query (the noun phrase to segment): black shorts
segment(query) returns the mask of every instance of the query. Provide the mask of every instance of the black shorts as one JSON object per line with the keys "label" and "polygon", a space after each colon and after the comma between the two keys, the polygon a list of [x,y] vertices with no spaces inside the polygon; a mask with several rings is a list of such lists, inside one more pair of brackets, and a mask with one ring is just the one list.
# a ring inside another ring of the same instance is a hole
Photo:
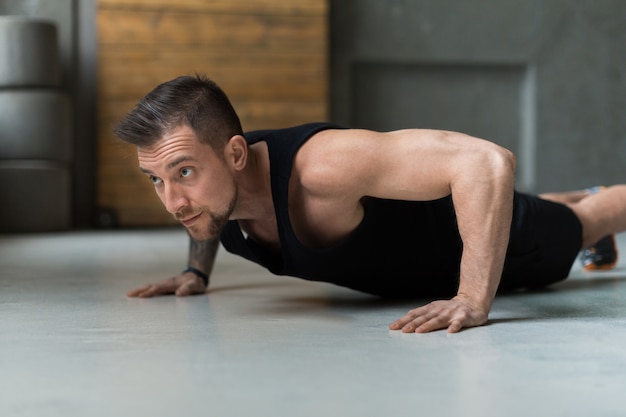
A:
{"label": "black shorts", "polygon": [[582,226],[578,218],[569,207],[533,196],[516,192],[514,200],[514,208],[510,239],[504,269],[499,289],[506,290],[524,288],[541,288],[567,278],[582,244]]}

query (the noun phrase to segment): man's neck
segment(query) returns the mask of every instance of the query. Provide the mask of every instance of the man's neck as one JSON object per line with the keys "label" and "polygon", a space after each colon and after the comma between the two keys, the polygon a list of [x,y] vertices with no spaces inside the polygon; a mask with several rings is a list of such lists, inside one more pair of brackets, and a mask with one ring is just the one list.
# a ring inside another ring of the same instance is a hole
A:
{"label": "man's neck", "polygon": [[237,204],[230,219],[235,220],[261,221],[274,216],[274,209],[271,191],[269,159],[268,151],[265,142],[259,142],[250,146],[248,160],[246,167],[239,175],[237,179],[238,192]]}

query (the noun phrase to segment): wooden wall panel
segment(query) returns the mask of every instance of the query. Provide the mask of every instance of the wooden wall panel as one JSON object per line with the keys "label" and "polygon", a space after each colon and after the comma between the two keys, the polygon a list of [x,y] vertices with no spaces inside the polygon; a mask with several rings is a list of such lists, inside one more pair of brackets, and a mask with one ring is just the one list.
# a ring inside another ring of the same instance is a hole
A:
{"label": "wooden wall panel", "polygon": [[180,0],[176,1],[168,0],[99,0],[99,5],[103,8],[130,9],[138,8],[156,10],[184,10],[201,11],[210,13],[251,14],[262,14],[273,15],[288,14],[293,15],[302,14],[315,16],[327,13],[327,3],[323,0],[288,0],[290,1],[270,0]]}
{"label": "wooden wall panel", "polygon": [[116,140],[111,131],[112,126],[142,97],[159,83],[178,76],[198,72],[206,74],[220,85],[230,97],[241,118],[245,130],[280,127],[313,121],[326,120],[328,116],[328,23],[328,0],[99,0],[97,18],[99,43],[98,62],[99,95],[98,102],[98,206],[114,211],[120,226],[157,226],[175,223],[158,200],[150,183],[137,169],[135,149]]}

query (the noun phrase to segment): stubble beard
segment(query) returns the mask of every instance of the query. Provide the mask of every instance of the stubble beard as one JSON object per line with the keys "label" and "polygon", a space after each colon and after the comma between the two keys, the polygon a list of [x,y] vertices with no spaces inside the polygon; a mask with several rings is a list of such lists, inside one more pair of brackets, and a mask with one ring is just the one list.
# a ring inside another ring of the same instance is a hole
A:
{"label": "stubble beard", "polygon": [[228,207],[225,211],[219,212],[214,212],[207,209],[199,210],[210,217],[210,221],[206,228],[202,229],[202,225],[192,225],[186,228],[190,236],[197,242],[201,242],[213,240],[219,237],[223,229],[229,220],[232,213],[235,207],[237,199],[237,192],[235,194],[229,203]]}

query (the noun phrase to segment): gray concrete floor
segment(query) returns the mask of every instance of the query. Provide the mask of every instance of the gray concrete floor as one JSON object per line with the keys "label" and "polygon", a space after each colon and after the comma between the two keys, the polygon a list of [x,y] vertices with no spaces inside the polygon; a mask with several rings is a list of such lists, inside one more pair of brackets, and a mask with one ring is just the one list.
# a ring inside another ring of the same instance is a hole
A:
{"label": "gray concrete floor", "polygon": [[[126,291],[144,283],[164,278],[185,266],[187,239],[181,230],[163,230],[9,236],[0,236],[0,415],[5,416],[389,416],[626,416],[626,260],[615,271],[590,275],[575,267],[569,280],[543,292],[497,297],[489,325],[454,335],[439,332],[423,335],[407,335],[387,330],[387,324],[419,303],[387,302],[327,285],[274,276],[221,250],[210,294],[186,298],[127,299]],[[620,237],[620,245],[626,255],[626,239]]]}

